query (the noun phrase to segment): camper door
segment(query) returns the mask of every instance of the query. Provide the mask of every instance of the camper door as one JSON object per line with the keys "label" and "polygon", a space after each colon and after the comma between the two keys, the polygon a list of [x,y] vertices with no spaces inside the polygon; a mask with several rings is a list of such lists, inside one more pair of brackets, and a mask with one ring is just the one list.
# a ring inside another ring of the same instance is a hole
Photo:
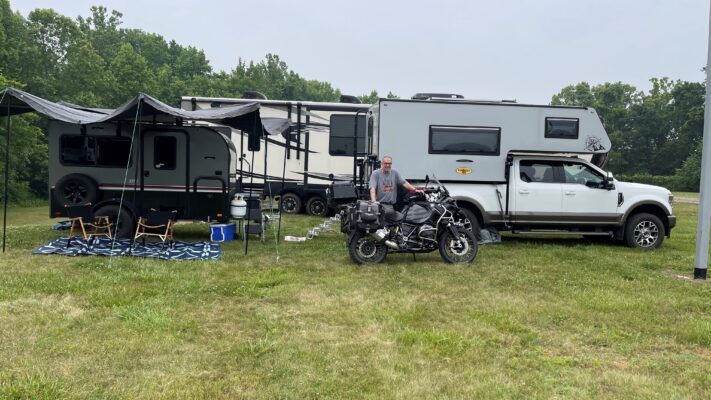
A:
{"label": "camper door", "polygon": [[[142,147],[142,189],[144,193],[144,200],[148,203],[157,203],[167,207],[180,205],[183,196],[189,188],[188,175],[188,132],[177,130],[164,130],[150,129],[144,131]],[[178,192],[183,194],[177,196]]]}

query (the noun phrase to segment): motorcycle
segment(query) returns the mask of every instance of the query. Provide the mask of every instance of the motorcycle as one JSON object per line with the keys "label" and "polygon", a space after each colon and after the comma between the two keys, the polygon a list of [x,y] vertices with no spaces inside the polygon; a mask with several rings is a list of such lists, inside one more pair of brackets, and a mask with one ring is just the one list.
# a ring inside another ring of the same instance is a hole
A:
{"label": "motorcycle", "polygon": [[438,183],[432,188],[425,187],[424,193],[410,192],[406,197],[406,204],[401,213],[389,207],[374,202],[363,200],[344,206],[341,210],[341,231],[348,234],[347,246],[351,259],[358,264],[374,264],[382,262],[388,253],[426,253],[439,250],[441,256],[447,263],[469,263],[475,260],[478,250],[478,242],[473,232],[465,227],[468,220],[444,186]]}

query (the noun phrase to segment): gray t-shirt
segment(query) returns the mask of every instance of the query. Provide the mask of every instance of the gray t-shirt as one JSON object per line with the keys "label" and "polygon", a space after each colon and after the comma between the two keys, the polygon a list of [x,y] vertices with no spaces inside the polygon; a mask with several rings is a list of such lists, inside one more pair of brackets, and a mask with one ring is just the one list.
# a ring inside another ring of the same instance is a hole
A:
{"label": "gray t-shirt", "polygon": [[369,188],[376,188],[376,198],[380,203],[391,204],[395,204],[397,200],[397,186],[406,183],[405,179],[394,169],[390,169],[389,173],[385,173],[381,168],[373,172],[369,181]]}

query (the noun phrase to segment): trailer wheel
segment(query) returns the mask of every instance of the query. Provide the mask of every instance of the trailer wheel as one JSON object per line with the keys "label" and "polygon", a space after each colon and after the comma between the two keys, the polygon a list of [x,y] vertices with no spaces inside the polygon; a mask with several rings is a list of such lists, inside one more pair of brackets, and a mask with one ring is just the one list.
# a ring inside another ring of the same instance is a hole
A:
{"label": "trailer wheel", "polygon": [[[108,204],[97,208],[94,212],[96,216],[107,216],[112,224],[111,231],[118,238],[128,238],[132,237],[135,229],[135,217],[127,207],[121,207],[117,204]],[[117,223],[117,218],[119,218],[119,209],[120,211],[120,219]]]}
{"label": "trailer wheel", "polygon": [[98,186],[94,180],[88,176],[76,173],[64,176],[56,183],[54,192],[55,198],[60,205],[75,205],[80,204],[93,203],[97,201],[99,196]]}
{"label": "trailer wheel", "polygon": [[319,196],[313,196],[307,201],[306,206],[307,213],[312,216],[323,217],[327,216],[329,211],[326,200]]}
{"label": "trailer wheel", "polygon": [[281,211],[287,214],[297,214],[301,212],[303,206],[301,198],[297,194],[293,193],[286,193],[281,195],[280,202],[280,207]]}

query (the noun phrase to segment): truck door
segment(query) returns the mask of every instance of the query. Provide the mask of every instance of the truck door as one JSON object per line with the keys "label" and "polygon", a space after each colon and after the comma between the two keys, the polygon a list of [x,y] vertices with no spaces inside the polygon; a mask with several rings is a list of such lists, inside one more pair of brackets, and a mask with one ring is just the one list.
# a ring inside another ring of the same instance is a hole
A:
{"label": "truck door", "polygon": [[617,222],[617,208],[618,196],[616,190],[608,190],[604,188],[604,176],[598,171],[582,162],[562,162],[562,168],[564,179],[562,186],[563,197],[562,211],[570,217],[571,222],[613,224]]}
{"label": "truck door", "polygon": [[514,201],[514,208],[512,214],[514,221],[518,223],[544,223],[551,222],[551,217],[559,215],[561,211],[562,199],[561,185],[556,176],[556,169],[561,164],[557,161],[537,160],[518,160],[518,173],[511,177],[515,182],[513,195]]}
{"label": "truck door", "polygon": [[187,133],[180,131],[156,130],[152,129],[144,132],[143,136],[142,179],[142,192],[143,208],[170,208],[179,210],[179,216],[182,216],[187,200],[186,192],[189,187],[188,176],[187,138]]}

